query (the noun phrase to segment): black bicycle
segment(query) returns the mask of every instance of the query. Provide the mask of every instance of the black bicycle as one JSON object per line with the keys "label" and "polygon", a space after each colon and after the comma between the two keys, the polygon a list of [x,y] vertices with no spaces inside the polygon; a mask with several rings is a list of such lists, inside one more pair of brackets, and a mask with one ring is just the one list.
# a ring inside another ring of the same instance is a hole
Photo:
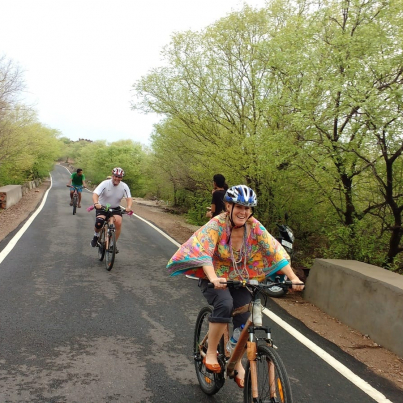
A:
{"label": "black bicycle", "polygon": [[73,215],[77,214],[76,213],[77,207],[79,203],[79,196],[78,191],[83,189],[83,186],[77,186],[65,185],[68,187],[72,189],[73,189],[73,196],[71,202],[72,200],[73,211]]}
{"label": "black bicycle", "polygon": [[104,210],[106,218],[104,222],[103,226],[100,232],[97,244],[98,252],[98,257],[100,261],[105,261],[106,270],[110,271],[114,264],[117,251],[115,220],[113,213],[117,211],[130,215],[133,213],[131,212],[127,213],[125,208],[121,207],[117,208],[110,208],[110,206],[102,206],[102,210]]}

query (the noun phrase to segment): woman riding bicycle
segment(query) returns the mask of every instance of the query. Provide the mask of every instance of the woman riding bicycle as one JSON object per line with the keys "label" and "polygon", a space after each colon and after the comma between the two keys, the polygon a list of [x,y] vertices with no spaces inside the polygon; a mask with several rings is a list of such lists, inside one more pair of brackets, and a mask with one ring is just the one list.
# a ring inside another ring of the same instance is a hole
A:
{"label": "woman riding bicycle", "polygon": [[[262,224],[253,217],[253,209],[257,204],[257,198],[255,192],[245,185],[237,185],[228,189],[224,197],[226,211],[213,218],[193,234],[191,238],[182,245],[168,263],[167,267],[172,275],[183,274],[191,274],[199,278],[199,285],[204,296],[209,304],[213,306],[213,312],[209,319],[209,339],[208,348],[204,364],[208,370],[219,373],[221,368],[217,360],[217,347],[228,323],[232,321],[234,328],[240,327],[249,318],[249,313],[239,314],[232,317],[232,312],[236,309],[250,303],[251,295],[247,288],[231,289],[226,287],[226,280],[248,280],[255,279],[261,282],[268,275],[276,273],[285,274],[293,284],[293,290],[303,290],[301,282],[292,269],[289,263],[290,258],[279,242],[272,236],[268,232]],[[244,369],[240,360],[235,367],[237,374],[235,380],[239,387],[244,388]],[[214,288],[207,288],[208,282],[214,283]]]}

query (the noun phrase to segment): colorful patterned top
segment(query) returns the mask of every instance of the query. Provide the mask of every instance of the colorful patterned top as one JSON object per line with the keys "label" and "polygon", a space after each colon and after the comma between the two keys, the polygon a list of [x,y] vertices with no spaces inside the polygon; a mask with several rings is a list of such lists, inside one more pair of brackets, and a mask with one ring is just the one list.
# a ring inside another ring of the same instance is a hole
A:
{"label": "colorful patterned top", "polygon": [[[207,278],[201,266],[213,266],[218,277],[234,280],[241,280],[240,276],[234,270],[229,243],[230,230],[226,212],[212,219],[193,234],[190,239],[182,245],[169,261],[167,267],[171,275],[186,274],[193,275],[199,278]],[[252,217],[248,221],[251,227],[246,244],[246,268],[249,274],[249,278],[261,281],[267,276],[276,273],[289,263],[290,257],[281,245],[264,227],[259,221]],[[239,258],[233,250],[235,260]],[[239,265],[244,265],[244,258]]]}

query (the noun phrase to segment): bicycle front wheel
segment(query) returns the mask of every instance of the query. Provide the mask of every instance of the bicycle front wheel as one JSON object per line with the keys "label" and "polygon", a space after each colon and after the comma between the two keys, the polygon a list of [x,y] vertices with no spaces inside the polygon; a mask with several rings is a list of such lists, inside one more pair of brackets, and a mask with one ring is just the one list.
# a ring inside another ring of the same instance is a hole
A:
{"label": "bicycle front wheel", "polygon": [[[223,373],[215,374],[207,371],[203,363],[203,356],[207,351],[208,343],[207,336],[209,328],[209,323],[208,319],[212,312],[212,307],[206,306],[201,309],[198,315],[196,322],[194,337],[194,355],[196,374],[201,388],[204,393],[208,395],[213,395],[219,391],[224,384],[225,380]],[[222,338],[217,348],[219,353],[218,356],[219,362],[224,356],[224,347],[223,338]]]}
{"label": "bicycle front wheel", "polygon": [[73,215],[77,214],[76,213],[77,207],[77,195],[74,194],[73,197]]}
{"label": "bicycle front wheel", "polygon": [[105,231],[106,230],[102,229],[98,240],[98,257],[101,262],[104,258],[105,254]]}
{"label": "bicycle front wheel", "polygon": [[116,251],[116,235],[114,231],[110,231],[107,235],[108,239],[108,246],[105,250],[105,260],[106,270],[110,271],[112,268],[114,263]]}
{"label": "bicycle front wheel", "polygon": [[257,348],[256,370],[257,376],[257,389],[258,395],[257,400],[253,400],[252,390],[251,367],[250,363],[248,360],[245,376],[244,401],[246,403],[259,402],[282,403],[292,403],[291,385],[284,365],[280,357],[273,348],[265,345],[259,345]]}

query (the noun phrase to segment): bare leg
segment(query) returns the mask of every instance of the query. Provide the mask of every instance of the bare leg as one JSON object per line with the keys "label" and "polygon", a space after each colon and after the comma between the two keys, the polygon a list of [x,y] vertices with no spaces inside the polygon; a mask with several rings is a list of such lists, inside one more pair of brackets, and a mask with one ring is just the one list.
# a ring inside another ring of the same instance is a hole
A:
{"label": "bare leg", "polygon": [[217,345],[218,345],[227,325],[226,323],[215,323],[209,322],[208,345],[208,349],[206,355],[206,363],[211,364],[218,364],[217,357]]}
{"label": "bare leg", "polygon": [[116,237],[116,241],[117,241],[120,235],[122,226],[122,217],[118,215],[115,215],[114,218],[115,227],[116,231],[115,230]]}
{"label": "bare leg", "polygon": [[236,379],[237,378],[240,380],[242,387],[244,384],[245,370],[242,364],[242,362],[240,359],[235,366],[234,370],[237,371]]}

